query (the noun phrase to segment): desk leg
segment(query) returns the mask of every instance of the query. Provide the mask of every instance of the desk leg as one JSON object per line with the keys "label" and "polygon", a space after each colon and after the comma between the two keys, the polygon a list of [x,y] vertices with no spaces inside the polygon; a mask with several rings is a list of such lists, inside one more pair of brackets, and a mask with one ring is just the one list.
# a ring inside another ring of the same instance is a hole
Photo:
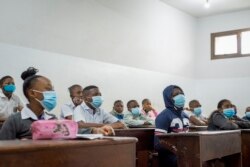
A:
{"label": "desk leg", "polygon": [[148,167],[149,165],[149,151],[145,150],[146,151],[138,151],[137,154],[137,165],[135,166],[140,167]]}
{"label": "desk leg", "polygon": [[237,154],[236,154],[228,156],[221,158],[223,159],[225,163],[225,167],[240,167],[242,166],[241,159],[241,154],[239,153]]}

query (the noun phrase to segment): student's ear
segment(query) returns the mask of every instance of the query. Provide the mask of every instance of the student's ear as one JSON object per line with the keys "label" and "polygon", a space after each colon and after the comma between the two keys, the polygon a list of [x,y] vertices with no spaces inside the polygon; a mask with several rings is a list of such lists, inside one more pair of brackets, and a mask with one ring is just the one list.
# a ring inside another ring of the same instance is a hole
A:
{"label": "student's ear", "polygon": [[36,93],[31,89],[30,88],[27,92],[28,97],[35,98],[36,98]]}

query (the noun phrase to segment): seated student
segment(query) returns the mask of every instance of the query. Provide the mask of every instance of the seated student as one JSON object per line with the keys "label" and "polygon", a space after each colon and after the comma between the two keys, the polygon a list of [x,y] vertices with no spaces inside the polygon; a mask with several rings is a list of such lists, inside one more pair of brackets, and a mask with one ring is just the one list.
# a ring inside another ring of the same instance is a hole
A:
{"label": "seated student", "polygon": [[112,128],[116,129],[125,128],[125,125],[115,117],[109,113],[100,108],[101,104],[102,106],[103,100],[99,88],[93,85],[92,85],[85,87],[83,90],[83,96],[84,102],[75,109],[74,112],[73,118],[78,124],[80,128],[93,127],[101,127],[105,125],[105,124],[109,124]]}
{"label": "seated student", "polygon": [[197,121],[193,121],[193,119],[190,119],[190,123],[194,125],[200,126],[201,125],[207,125],[208,121],[206,117],[204,116],[203,116],[200,102],[197,100],[191,100],[189,103],[189,108],[183,112],[188,115],[191,114],[194,116],[195,116],[195,118],[199,120],[199,122],[197,125]]}
{"label": "seated student", "polygon": [[113,110],[109,113],[111,114],[117,118],[117,119],[122,120],[123,120],[124,116],[123,111],[124,105],[123,107],[123,102],[120,100],[116,100],[114,103]]}
{"label": "seated student", "polygon": [[242,119],[249,121],[250,121],[250,107],[247,107],[245,113],[245,115]]}
{"label": "seated student", "polygon": [[[157,134],[166,133],[170,133],[187,132],[188,130],[189,125],[189,121],[186,117],[183,111],[185,103],[185,98],[184,93],[181,88],[175,85],[171,85],[167,87],[166,87],[163,92],[163,96],[165,105],[166,108],[158,115],[155,121],[156,128],[155,133]],[[157,135],[155,138],[155,148],[157,152],[158,150],[159,156],[159,166],[163,167],[167,166],[172,167],[177,167],[177,158],[174,151],[172,146],[169,146],[168,150],[165,147],[161,146],[160,141],[159,142]]]}
{"label": "seated student", "polygon": [[149,99],[144,99],[142,102],[142,111],[141,109],[142,114],[147,116],[152,119],[155,120],[156,116],[157,118],[158,112],[152,107],[151,102]]}
{"label": "seated student", "polygon": [[18,111],[21,111],[23,107],[23,104],[18,96],[14,94],[15,89],[16,89],[15,85],[14,80],[11,76],[5,76],[0,79],[0,121],[4,121],[5,120],[11,115]]}
{"label": "seated student", "polygon": [[[32,123],[36,120],[43,119],[49,120],[50,119],[57,119],[53,114],[49,113],[56,105],[56,94],[53,90],[53,86],[48,78],[38,75],[34,75],[39,71],[34,68],[28,68],[28,70],[22,73],[21,77],[24,81],[23,86],[23,92],[29,103],[22,110],[22,111],[12,115],[6,120],[0,132],[0,139],[5,140],[27,138],[31,138],[31,134],[30,127]],[[44,112],[46,108],[47,112]]]}
{"label": "seated student", "polygon": [[223,99],[218,103],[217,110],[213,112],[209,118],[208,123],[208,130],[233,130],[242,128],[242,129],[246,128],[250,128],[250,122],[237,118],[238,119],[233,118],[235,114],[235,110],[231,102],[232,101],[226,100],[228,99]]}
{"label": "seated student", "polygon": [[62,119],[67,119],[72,120],[72,117],[74,109],[83,102],[83,98],[82,87],[79,85],[75,84],[68,88],[70,94],[71,100],[72,101],[65,104],[61,107],[61,115],[60,115]]}
{"label": "seated student", "polygon": [[140,111],[138,102],[135,100],[131,100],[129,101],[128,101],[127,105],[128,111],[124,113],[124,119],[125,123],[129,126],[130,125],[134,126],[143,125],[154,125],[154,120],[142,114]]}

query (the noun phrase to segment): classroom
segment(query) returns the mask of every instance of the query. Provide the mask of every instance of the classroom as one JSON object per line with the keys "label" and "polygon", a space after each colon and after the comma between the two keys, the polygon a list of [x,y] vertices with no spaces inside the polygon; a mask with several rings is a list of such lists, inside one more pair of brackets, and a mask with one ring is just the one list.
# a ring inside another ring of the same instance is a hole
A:
{"label": "classroom", "polygon": [[250,106],[250,0],[53,0],[0,0],[0,155],[0,166],[35,166],[40,167],[47,166],[128,167],[250,167]]}

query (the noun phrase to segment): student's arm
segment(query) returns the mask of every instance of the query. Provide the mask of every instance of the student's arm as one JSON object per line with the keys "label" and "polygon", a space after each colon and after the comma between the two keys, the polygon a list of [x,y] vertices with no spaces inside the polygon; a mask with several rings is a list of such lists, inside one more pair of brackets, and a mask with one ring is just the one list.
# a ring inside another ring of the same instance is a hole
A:
{"label": "student's arm", "polygon": [[0,140],[11,140],[16,139],[16,133],[17,135],[16,128],[17,128],[15,122],[15,120],[13,116],[10,116],[4,123],[0,131]]}
{"label": "student's arm", "polygon": [[104,124],[92,123],[86,123],[82,121],[77,122],[78,124],[78,128],[89,128],[96,127],[100,127],[104,126]]}
{"label": "student's arm", "polygon": [[201,121],[198,119],[193,115],[192,114],[189,118],[190,122],[195,125],[200,126],[205,126],[208,124],[205,122]]}
{"label": "student's arm", "polygon": [[65,119],[72,120],[73,118],[73,113],[72,109],[68,106],[67,105],[63,105],[61,108],[61,116]]}
{"label": "student's arm", "polygon": [[236,121],[233,122],[235,123],[242,129],[250,129],[250,122],[249,121],[238,118]]}
{"label": "student's arm", "polygon": [[[140,118],[141,120],[145,120],[144,124],[149,125],[155,125],[155,121],[149,117],[144,115],[141,115]],[[146,123],[145,124],[145,122],[146,122]]]}
{"label": "student's arm", "polygon": [[107,112],[103,111],[104,117],[103,123],[106,124],[110,125],[113,129],[124,129],[126,126],[114,116],[111,114]]}
{"label": "student's arm", "polygon": [[127,112],[126,114],[125,112],[124,118],[124,122],[129,125],[137,126],[140,125],[145,125],[143,124],[147,121],[143,120],[137,120],[133,119],[133,115],[131,113]]}
{"label": "student's arm", "polygon": [[214,113],[212,117],[214,125],[219,127],[222,130],[234,130],[239,128],[239,126],[226,118],[221,114],[217,113]]}

